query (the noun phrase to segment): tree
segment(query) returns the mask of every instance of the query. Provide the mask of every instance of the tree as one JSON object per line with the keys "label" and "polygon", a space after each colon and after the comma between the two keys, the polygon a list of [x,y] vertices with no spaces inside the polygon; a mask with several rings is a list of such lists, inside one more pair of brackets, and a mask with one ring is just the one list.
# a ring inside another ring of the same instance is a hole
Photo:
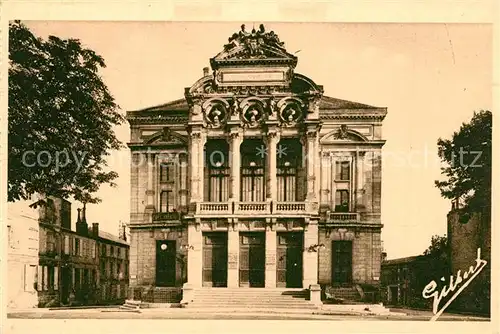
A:
{"label": "tree", "polygon": [[113,181],[118,175],[113,171],[106,171],[107,167],[106,157],[110,154],[110,150],[122,148],[121,143],[116,137],[112,127],[123,123],[124,118],[117,110],[119,109],[99,74],[99,69],[105,67],[104,59],[93,51],[82,46],[78,39],[62,39],[50,35],[47,40],[36,37],[20,20],[9,23],[9,40],[8,171],[8,201],[27,199],[33,194],[38,193],[45,196],[70,197],[84,203],[97,203],[101,200],[93,195],[102,184],[116,185]]}
{"label": "tree", "polygon": [[489,216],[491,205],[491,164],[492,142],[492,115],[490,111],[475,112],[469,123],[463,123],[459,131],[454,133],[451,140],[439,139],[437,143],[439,156],[446,166],[441,169],[441,174],[445,175],[447,179],[443,181],[435,181],[435,185],[440,189],[441,195],[445,198],[459,201],[464,204],[460,209],[462,222],[467,222],[472,214],[476,212],[484,213]]}
{"label": "tree", "polygon": [[425,250],[423,254],[431,257],[435,259],[438,259],[446,261],[446,260],[448,256],[448,241],[446,235],[444,236],[434,235],[431,239],[431,245]]}

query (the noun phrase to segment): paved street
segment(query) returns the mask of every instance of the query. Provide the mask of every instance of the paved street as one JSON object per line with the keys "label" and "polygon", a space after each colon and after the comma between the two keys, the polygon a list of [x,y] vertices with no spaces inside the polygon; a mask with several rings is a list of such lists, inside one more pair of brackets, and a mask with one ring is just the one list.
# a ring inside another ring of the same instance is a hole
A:
{"label": "paved street", "polygon": [[[72,309],[58,310],[38,309],[14,311],[8,313],[8,318],[13,319],[126,319],[187,319],[210,320],[214,319],[219,320],[227,319],[236,320],[336,320],[349,320],[357,321],[361,320],[372,321],[376,320],[417,321],[427,321],[431,318],[432,313],[428,311],[409,311],[408,315],[366,315],[332,314],[284,314],[279,312],[253,313],[215,312],[204,310],[192,310],[175,308],[163,309],[143,309],[139,312],[124,311],[117,309],[104,308],[102,309]],[[437,321],[489,321],[488,318],[466,316],[449,314],[443,314]],[[404,310],[398,310],[399,313]]]}

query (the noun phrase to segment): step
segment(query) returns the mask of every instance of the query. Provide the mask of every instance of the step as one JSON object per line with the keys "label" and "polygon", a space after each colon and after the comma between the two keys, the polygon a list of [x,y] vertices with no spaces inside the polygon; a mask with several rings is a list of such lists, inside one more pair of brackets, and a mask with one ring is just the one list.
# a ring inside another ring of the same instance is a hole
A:
{"label": "step", "polygon": [[252,305],[237,305],[239,304],[231,305],[224,305],[222,308],[221,305],[216,303],[212,304],[204,304],[191,303],[186,306],[186,308],[204,308],[227,309],[231,309],[235,308],[246,309],[317,309],[317,307],[313,305],[276,305],[272,304]]}
{"label": "step", "polygon": [[292,306],[309,305],[313,305],[309,302],[295,303],[277,302],[273,301],[267,302],[266,301],[260,302],[251,302],[231,301],[227,301],[223,302],[217,301],[203,300],[205,301],[195,300],[194,300],[190,303],[197,304],[216,304],[220,306],[233,305],[271,305],[269,304],[275,305]]}
{"label": "step", "polygon": [[306,309],[303,308],[299,309],[282,309],[278,308],[274,309],[270,308],[222,308],[215,309],[209,308],[197,308],[195,307],[190,310],[190,312],[197,313],[225,314],[243,313],[247,315],[250,314],[257,314],[264,313],[268,315],[271,314],[276,314],[280,315],[285,314],[295,314],[299,315],[313,314],[319,310],[310,308]]}

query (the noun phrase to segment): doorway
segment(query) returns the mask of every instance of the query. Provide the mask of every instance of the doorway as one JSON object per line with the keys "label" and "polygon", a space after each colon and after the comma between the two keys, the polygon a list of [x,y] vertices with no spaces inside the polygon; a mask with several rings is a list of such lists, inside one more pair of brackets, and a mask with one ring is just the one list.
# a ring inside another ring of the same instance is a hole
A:
{"label": "doorway", "polygon": [[239,277],[240,287],[265,287],[265,232],[251,232],[249,233],[240,233],[240,264]]}
{"label": "doorway", "polygon": [[296,288],[301,288],[303,275],[302,269],[303,257],[303,232],[284,232],[277,234],[277,257],[278,261],[277,266],[277,287]]}
{"label": "doorway", "polygon": [[340,240],[332,241],[332,263],[333,267],[332,274],[332,282],[337,285],[348,285],[352,283],[352,241]]}
{"label": "doorway", "polygon": [[227,233],[221,232],[217,232],[215,233],[204,233],[203,236],[204,241],[203,248],[203,287],[227,287],[227,264],[228,260],[227,245]]}
{"label": "doorway", "polygon": [[61,270],[61,302],[64,306],[69,304],[69,298],[71,286],[70,286],[72,282],[71,269],[67,267],[62,267]]}
{"label": "doorway", "polygon": [[176,240],[156,240],[156,286],[161,287],[171,287],[175,286],[176,276]]}

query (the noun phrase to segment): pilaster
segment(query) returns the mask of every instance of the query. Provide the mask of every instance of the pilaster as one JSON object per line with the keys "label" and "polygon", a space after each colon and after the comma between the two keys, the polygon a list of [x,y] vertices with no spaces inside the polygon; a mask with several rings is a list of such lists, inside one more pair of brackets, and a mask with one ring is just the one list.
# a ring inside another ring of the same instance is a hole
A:
{"label": "pilaster", "polygon": [[277,250],[277,238],[276,231],[272,224],[269,224],[266,229],[265,252],[265,288],[275,288],[277,280],[276,254]]}
{"label": "pilaster", "polygon": [[267,201],[277,201],[277,164],[276,160],[277,152],[277,144],[279,141],[280,134],[275,130],[269,130],[266,136],[267,142],[268,153],[267,160],[267,165],[268,167],[266,172],[267,188]]}
{"label": "pilaster", "polygon": [[308,225],[304,232],[304,241],[303,264],[303,287],[307,288],[311,285],[318,283],[318,253],[317,249],[313,250],[308,248],[311,246],[318,245],[318,224],[316,220],[311,220]]}
{"label": "pilaster", "polygon": [[201,230],[199,226],[199,222],[193,220],[188,226],[188,245],[193,247],[188,250],[188,260],[187,277],[189,285],[195,288],[200,288],[202,285],[202,234]]}
{"label": "pilaster", "polygon": [[155,154],[151,153],[147,153],[147,188],[146,193],[147,199],[146,212],[150,213],[155,211],[154,198],[155,193],[154,188],[154,174]]}
{"label": "pilaster", "polygon": [[239,234],[237,226],[237,221],[235,224],[233,221],[233,226],[229,226],[228,231],[228,271],[227,286],[230,288],[235,288],[239,286]]}
{"label": "pilaster", "polygon": [[238,202],[240,199],[240,177],[241,169],[240,167],[241,163],[240,152],[240,148],[242,141],[242,135],[237,128],[230,132],[230,140],[231,162],[231,178],[230,176],[231,184],[231,197],[232,201]]}

